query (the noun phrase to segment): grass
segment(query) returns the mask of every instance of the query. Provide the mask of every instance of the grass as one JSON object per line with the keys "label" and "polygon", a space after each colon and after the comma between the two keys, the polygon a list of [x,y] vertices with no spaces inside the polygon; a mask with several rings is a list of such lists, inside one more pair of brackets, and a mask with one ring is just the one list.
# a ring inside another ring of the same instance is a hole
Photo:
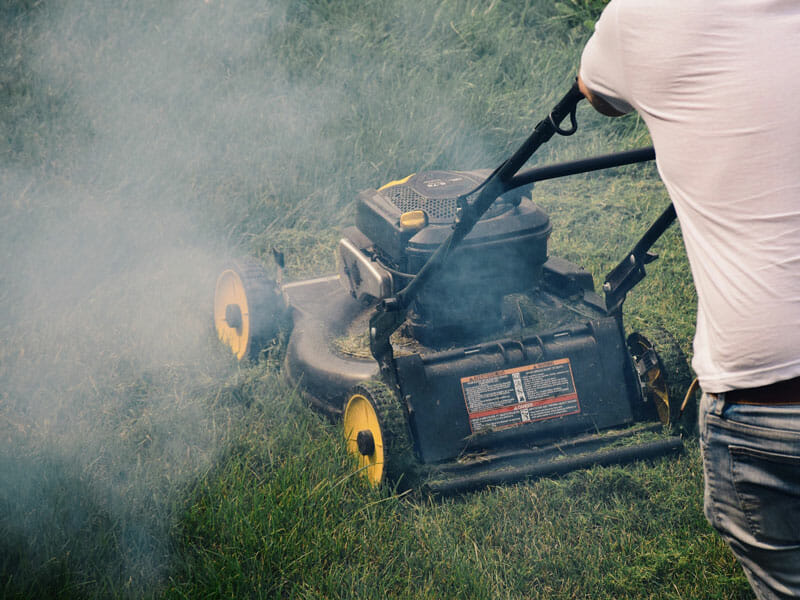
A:
{"label": "grass", "polygon": [[[188,501],[180,529],[183,563],[172,576],[167,597],[243,596],[265,597],[518,598],[748,598],[749,593],[720,540],[709,529],[701,513],[701,476],[696,444],[678,459],[640,465],[582,471],[564,478],[486,490],[458,498],[438,501],[367,488],[354,476],[338,441],[339,430],[313,418],[297,405],[287,444],[274,430],[265,435],[262,424],[253,424],[253,433],[226,459],[224,469],[201,480]],[[292,446],[296,439],[308,439],[300,449]]]}
{"label": "grass", "polygon": [[[201,597],[330,598],[751,598],[745,577],[702,516],[702,474],[696,441],[678,459],[600,469],[441,500],[364,486],[344,453],[339,428],[309,409],[279,374],[285,339],[252,364],[234,364],[208,331],[213,280],[228,257],[249,254],[268,262],[273,246],[285,251],[289,279],[329,273],[339,229],[351,223],[356,192],[425,168],[491,168],[512,152],[570,85],[592,20],[603,3],[597,0],[486,2],[471,0],[257,2],[253,0],[106,3],[11,0],[0,8],[0,340],[0,596],[11,598]],[[549,251],[583,265],[595,275],[597,285],[669,201],[651,165],[536,185],[535,198],[550,214],[554,227]],[[655,246],[661,257],[625,305],[628,329],[664,326],[689,353],[696,301],[677,226]],[[644,146],[648,135],[636,116],[609,121],[580,106],[578,135],[550,142],[534,159],[537,164]]]}

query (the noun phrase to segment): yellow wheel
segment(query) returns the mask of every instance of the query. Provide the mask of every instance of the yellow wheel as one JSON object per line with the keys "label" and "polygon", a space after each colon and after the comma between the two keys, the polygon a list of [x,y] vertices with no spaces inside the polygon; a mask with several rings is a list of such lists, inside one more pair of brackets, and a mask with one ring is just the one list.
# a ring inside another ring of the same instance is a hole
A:
{"label": "yellow wheel", "polygon": [[[685,356],[674,338],[664,329],[655,329],[648,333],[650,339],[639,333],[633,333],[628,337],[627,344],[635,365],[647,402],[652,403],[659,420],[665,425],[677,425],[680,417],[680,409],[686,393],[692,382],[691,372]],[[691,415],[684,415],[684,417],[691,419]]]}
{"label": "yellow wheel", "polygon": [[276,334],[280,326],[281,302],[277,286],[267,275],[262,266],[257,263],[248,261],[232,264],[221,273],[216,284],[214,300],[214,322],[218,337],[233,353],[239,360],[255,357]]}
{"label": "yellow wheel", "polygon": [[414,471],[415,463],[404,412],[395,394],[385,385],[376,381],[370,381],[357,385],[350,394],[344,410],[343,426],[348,452],[355,457],[362,474],[371,484],[376,486],[387,480],[399,481],[401,477],[408,476],[409,481]]}

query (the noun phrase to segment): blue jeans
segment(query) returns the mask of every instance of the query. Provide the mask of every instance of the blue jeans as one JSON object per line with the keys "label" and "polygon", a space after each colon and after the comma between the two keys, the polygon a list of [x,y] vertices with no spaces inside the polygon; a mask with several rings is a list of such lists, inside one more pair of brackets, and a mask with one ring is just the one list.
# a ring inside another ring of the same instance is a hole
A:
{"label": "blue jeans", "polygon": [[706,516],[712,526],[720,532],[740,562],[758,599],[800,598],[800,404],[767,406],[726,403],[724,394],[703,394],[700,409],[700,442],[703,458],[705,481],[704,507]]}

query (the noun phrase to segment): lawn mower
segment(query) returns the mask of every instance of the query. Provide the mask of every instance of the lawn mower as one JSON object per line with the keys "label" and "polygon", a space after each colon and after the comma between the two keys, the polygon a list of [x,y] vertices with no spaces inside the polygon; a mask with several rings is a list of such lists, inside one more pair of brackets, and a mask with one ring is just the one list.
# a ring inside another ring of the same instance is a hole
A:
{"label": "lawn mower", "polygon": [[679,452],[683,443],[675,428],[691,375],[679,345],[666,332],[625,334],[621,309],[627,293],[645,276],[645,265],[656,258],[648,250],[676,217],[671,205],[603,282],[604,298],[596,293],[592,274],[563,258],[548,256],[549,216],[530,198],[533,182],[654,159],[652,147],[519,171],[532,154],[555,134],[570,135],[577,129],[576,106],[583,97],[575,84],[514,154],[495,170],[420,172],[357,195],[354,226],[345,230],[337,249],[337,273],[308,280],[282,283],[283,256],[275,252],[279,276],[271,280],[262,264],[248,259],[233,263],[220,274],[215,289],[214,318],[218,336],[240,360],[256,358],[288,319],[291,326],[283,371],[314,407],[341,421],[347,446],[370,482],[418,486],[443,494],[560,473],[596,464],[620,463]]}

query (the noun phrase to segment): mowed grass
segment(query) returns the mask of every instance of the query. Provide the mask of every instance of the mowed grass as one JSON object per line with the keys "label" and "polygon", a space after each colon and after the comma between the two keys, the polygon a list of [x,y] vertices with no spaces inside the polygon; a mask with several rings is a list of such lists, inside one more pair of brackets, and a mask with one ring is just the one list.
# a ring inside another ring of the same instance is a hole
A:
{"label": "mowed grass", "polygon": [[[702,515],[702,471],[696,439],[676,458],[620,467],[601,468],[444,499],[364,485],[344,451],[340,427],[312,411],[280,374],[285,338],[278,339],[257,362],[237,364],[219,348],[209,327],[213,279],[227,256],[253,255],[269,266],[272,247],[285,251],[289,279],[330,273],[339,228],[351,224],[355,193],[422,169],[493,167],[515,149],[573,82],[581,49],[602,2],[588,0],[489,2],[470,0],[257,2],[248,0],[108,3],[15,0],[2,5],[0,39],[0,250],[0,550],[0,596],[12,598],[161,597],[174,598],[752,598],[743,574]],[[589,268],[597,285],[669,202],[652,165],[537,184],[533,196],[552,215],[551,252]],[[628,330],[660,326],[672,332],[687,353],[691,350],[695,298],[677,225],[653,249],[661,256],[625,304]],[[635,115],[611,122],[581,105],[577,136],[552,140],[532,161],[538,164],[648,145],[646,131]]]}
{"label": "mowed grass", "polygon": [[[580,471],[563,478],[489,489],[456,498],[434,500],[413,494],[397,495],[390,488],[370,489],[354,476],[351,463],[342,452],[339,431],[298,405],[289,408],[292,422],[270,430],[259,419],[215,471],[197,483],[177,531],[179,554],[166,597],[450,598],[750,598],[750,594],[722,542],[709,529],[701,513],[701,476],[697,446],[691,443],[684,456],[647,464]],[[284,408],[298,402],[287,388]],[[262,407],[271,415],[279,406]]]}

